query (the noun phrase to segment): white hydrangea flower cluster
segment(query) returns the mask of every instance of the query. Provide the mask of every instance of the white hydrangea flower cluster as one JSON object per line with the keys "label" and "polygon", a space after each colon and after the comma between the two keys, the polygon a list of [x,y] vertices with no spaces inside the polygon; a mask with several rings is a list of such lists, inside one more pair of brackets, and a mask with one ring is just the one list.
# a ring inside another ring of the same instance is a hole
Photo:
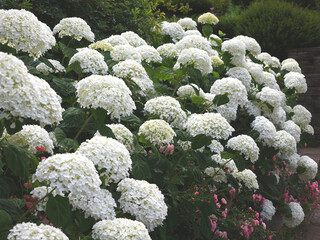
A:
{"label": "white hydrangea flower cluster", "polygon": [[212,56],[211,59],[211,63],[213,67],[219,67],[219,66],[224,64],[223,60],[219,58],[221,57],[218,56]]}
{"label": "white hydrangea flower cluster", "polygon": [[56,41],[50,28],[45,24],[39,21],[36,16],[32,13],[23,9],[21,10],[12,9],[8,10],[2,10],[0,16],[0,42],[5,43],[19,51],[27,52],[31,57],[38,58],[55,45]]}
{"label": "white hydrangea flower cluster", "polygon": [[262,92],[257,93],[256,97],[262,101],[267,103],[274,107],[281,106],[285,105],[286,95],[282,92],[278,90],[272,89],[268,87],[263,87],[261,91]]}
{"label": "white hydrangea flower cluster", "polygon": [[278,84],[274,75],[268,72],[263,72],[262,77],[260,80],[261,81],[255,81],[257,82],[264,85],[266,87],[268,87],[272,89],[279,90],[280,90],[280,88]]}
{"label": "white hydrangea flower cluster", "polygon": [[184,30],[196,30],[197,28],[197,23],[195,21],[188,17],[185,17],[185,18],[178,20],[177,23],[181,25]]}
{"label": "white hydrangea flower cluster", "polygon": [[256,143],[250,136],[244,135],[239,135],[228,140],[227,145],[227,147],[231,148],[231,149],[239,151],[244,155],[246,160],[249,160],[253,163],[257,161],[259,157],[259,148]]}
{"label": "white hydrangea flower cluster", "polygon": [[299,174],[299,177],[304,180],[311,180],[315,178],[318,172],[318,166],[317,162],[316,162],[311,158],[307,156],[301,156],[299,160],[297,165],[300,166],[304,167],[306,169],[303,173]]}
{"label": "white hydrangea flower cluster", "polygon": [[294,137],[290,134],[287,132],[283,130],[280,130],[275,133],[273,141],[273,146],[277,149],[279,149],[281,154],[285,156],[289,156],[296,152],[296,141]]}
{"label": "white hydrangea flower cluster", "polygon": [[300,155],[296,153],[293,154],[289,156],[284,156],[282,157],[281,153],[276,155],[280,157],[281,158],[283,158],[287,160],[288,160],[288,162],[287,166],[289,170],[294,171],[295,171],[298,165],[298,163],[300,160]]}
{"label": "white hydrangea flower cluster", "polygon": [[88,48],[97,50],[99,49],[103,51],[108,52],[112,51],[113,47],[111,44],[105,41],[101,40],[102,41],[98,41],[89,45]]}
{"label": "white hydrangea flower cluster", "polygon": [[212,33],[209,37],[210,42],[213,47],[217,47],[219,46],[216,40],[219,40],[217,41],[222,42],[222,39],[217,35],[213,34]]}
{"label": "white hydrangea flower cluster", "polygon": [[28,74],[27,69],[23,62],[14,56],[0,52],[0,108],[4,110],[4,112],[12,116],[19,117],[30,118],[38,121],[42,124],[51,124],[60,122],[62,119],[62,112],[63,110],[60,104],[61,99],[45,80],[39,78],[30,74]]}
{"label": "white hydrangea flower cluster", "polygon": [[281,70],[284,71],[284,70],[290,72],[294,72],[301,73],[301,69],[298,63],[295,59],[291,58],[289,58],[282,61],[281,66]]}
{"label": "white hydrangea flower cluster", "polygon": [[149,78],[147,73],[143,66],[139,63],[133,60],[126,60],[124,61],[117,63],[119,64],[114,65],[112,69],[114,73],[114,75],[120,78],[131,78],[133,77],[145,79],[143,78]]}
{"label": "white hydrangea flower cluster", "polygon": [[[216,107],[214,105],[213,109],[214,109],[224,117],[228,122],[236,120],[237,116],[238,104],[232,102]],[[212,95],[214,96],[213,93]]]}
{"label": "white hydrangea flower cluster", "polygon": [[224,148],[222,144],[218,141],[213,139],[211,142],[212,143],[208,146],[211,152],[219,153],[224,151]]}
{"label": "white hydrangea flower cluster", "polygon": [[22,130],[12,135],[7,138],[10,143],[22,146],[28,146],[28,150],[32,153],[35,154],[39,151],[35,147],[40,147],[38,148],[44,147],[47,152],[51,154],[53,154],[53,149],[54,147],[53,142],[50,137],[48,132],[43,128],[37,125],[23,125]]}
{"label": "white hydrangea flower cluster", "polygon": [[125,212],[135,216],[137,220],[145,224],[147,228],[151,231],[156,227],[162,224],[167,215],[167,207],[164,201],[164,197],[160,190],[155,184],[151,184],[143,180],[137,180],[128,178],[121,181],[118,185],[117,191],[121,192],[121,196],[119,200],[120,208]]}
{"label": "white hydrangea flower cluster", "polygon": [[226,75],[232,78],[235,78],[241,81],[242,83],[246,88],[247,92],[249,91],[252,78],[250,74],[247,69],[240,67],[232,67],[234,68],[230,68],[226,73]]}
{"label": "white hydrangea flower cluster", "polygon": [[266,66],[271,67],[280,68],[281,66],[279,59],[270,55],[270,54],[266,52],[264,52],[260,53],[257,57],[257,59],[264,63]]}
{"label": "white hydrangea flower cluster", "polygon": [[219,165],[225,169],[229,169],[232,172],[238,171],[238,169],[233,159],[229,159],[221,158],[221,155],[219,154],[215,154],[211,156],[212,160],[219,164]]}
{"label": "white hydrangea flower cluster", "polygon": [[87,73],[97,74],[106,75],[108,72],[108,67],[104,59],[103,55],[98,52],[97,50],[86,48],[87,49],[83,49],[71,57],[69,64],[70,65],[75,62],[79,62],[82,72]]}
{"label": "white hydrangea flower cluster", "polygon": [[141,63],[142,58],[137,48],[134,47],[128,44],[124,45],[115,45],[110,53],[111,58],[115,61],[122,61],[130,59],[135,61],[139,63]]}
{"label": "white hydrangea flower cluster", "polygon": [[186,113],[183,111],[181,107],[179,102],[175,99],[169,96],[161,96],[149,100],[145,103],[144,110],[151,114],[156,115],[157,115],[162,119],[169,123],[174,127],[180,128],[184,128],[183,127],[187,119]]}
{"label": "white hydrangea flower cluster", "polygon": [[300,105],[295,105],[297,106],[294,106],[293,110],[292,110],[294,114],[292,117],[292,119],[297,125],[302,126],[300,127],[306,126],[310,124],[312,115],[311,114],[304,106]]}
{"label": "white hydrangea flower cluster", "polygon": [[[40,199],[45,198],[41,201],[39,201],[36,206],[37,211],[45,211],[46,209],[46,205],[49,199],[47,198],[49,197],[44,198],[45,196],[50,193],[53,189],[50,187],[45,186],[41,186],[33,189],[30,193],[32,196],[33,197]],[[51,193],[55,196],[56,195],[56,191],[55,190]]]}
{"label": "white hydrangea flower cluster", "polygon": [[145,122],[141,125],[139,129],[139,133],[143,134],[148,141],[157,145],[167,145],[167,144],[172,142],[174,137],[176,135],[174,131],[170,126],[168,123],[163,120],[159,120],[155,119],[157,120],[149,120]]}
{"label": "white hydrangea flower cluster", "polygon": [[37,181],[41,182],[45,182],[49,184],[49,186],[53,188],[56,187],[56,194],[63,195],[66,193],[71,192],[81,195],[87,195],[100,189],[101,181],[92,161],[89,160],[85,157],[78,154],[72,153],[66,153],[64,154],[57,154],[48,158],[45,160],[40,162],[33,177],[33,182]]}
{"label": "white hydrangea flower cluster", "polygon": [[300,142],[301,128],[295,123],[291,120],[289,120],[285,122],[282,125],[282,129],[291,134],[295,139],[298,144]]}
{"label": "white hydrangea flower cluster", "polygon": [[23,222],[17,224],[11,229],[7,238],[7,240],[17,240],[32,239],[36,239],[57,240],[68,240],[69,238],[58,228],[53,227],[49,225],[41,224],[39,226],[34,223],[28,222]]}
{"label": "white hydrangea flower cluster", "polygon": [[251,54],[255,55],[255,56],[260,54],[261,52],[261,48],[258,42],[253,38],[246,36],[240,35],[236,37],[234,37],[244,43],[246,47],[246,51],[247,49]]}
{"label": "white hydrangea flower cluster", "polygon": [[41,63],[36,66],[36,69],[40,72],[46,75],[50,74],[48,73],[53,73],[66,72],[66,70],[61,64],[59,61],[51,59],[48,59],[51,64],[53,65],[54,69],[53,69],[45,64],[46,63]]}
{"label": "white hydrangea flower cluster", "polygon": [[259,105],[259,104],[249,101],[247,101],[244,107],[246,111],[247,111],[250,116],[252,116],[256,117],[261,115],[261,109]]}
{"label": "white hydrangea flower cluster", "polygon": [[228,98],[229,98],[229,104],[235,105],[239,105],[243,106],[247,101],[247,92],[245,87],[239,79],[228,77],[218,80],[216,80],[210,89],[210,93],[213,94],[218,95],[222,95],[227,94]]}
{"label": "white hydrangea flower cluster", "polygon": [[259,185],[258,183],[256,174],[251,171],[252,170],[246,169],[242,171],[235,171],[233,174],[234,177],[238,180],[244,183],[247,188],[250,189],[255,190],[259,189]]}
{"label": "white hydrangea flower cluster", "polygon": [[231,136],[234,129],[227,121],[227,120],[218,113],[206,113],[202,114],[192,114],[187,120],[185,127],[187,131],[188,132],[193,136],[199,135],[200,134],[204,134],[208,136],[210,136],[215,139],[226,139],[230,136]]}
{"label": "white hydrangea flower cluster", "polygon": [[180,24],[174,22],[168,22],[165,21],[160,24],[161,29],[161,34],[165,35],[169,35],[172,38],[173,42],[177,42],[179,40],[183,38],[185,32]]}
{"label": "white hydrangea flower cluster", "polygon": [[92,192],[85,195],[80,195],[76,193],[71,192],[68,196],[69,201],[73,208],[73,210],[79,209],[84,211],[85,218],[92,217],[96,220],[103,219],[115,219],[116,215],[114,208],[117,206],[115,201],[112,196],[112,195],[108,190],[104,189],[99,189],[98,191]]}
{"label": "white hydrangea flower cluster", "polygon": [[259,132],[259,136],[257,140],[269,146],[273,145],[272,144],[273,139],[276,132],[276,128],[273,123],[263,116],[257,116],[253,122],[251,124],[252,129],[258,132]]}
{"label": "white hydrangea flower cluster", "polygon": [[235,65],[236,66],[243,67],[245,64],[245,60],[246,46],[241,40],[234,38],[233,39],[227,40],[223,42],[221,46],[221,50],[224,52],[226,51],[230,53],[232,56],[231,63]]}
{"label": "white hydrangea flower cluster", "polygon": [[78,17],[70,17],[68,18],[64,18],[54,27],[53,32],[54,34],[59,33],[59,37],[61,38],[65,36],[69,36],[74,38],[79,41],[83,38],[84,38],[91,42],[94,42],[94,38],[95,38],[94,34],[91,30],[90,26],[82,19]]}
{"label": "white hydrangea flower cluster", "polygon": [[296,72],[288,72],[284,77],[284,83],[286,88],[290,89],[294,88],[297,93],[306,93],[307,91],[307,85],[305,77],[303,74]]}
{"label": "white hydrangea flower cluster", "polygon": [[110,76],[106,76],[92,75],[85,78],[78,82],[76,86],[77,92],[78,101],[82,107],[102,108],[106,110],[110,114],[112,118],[120,119],[121,116],[127,116],[131,115],[134,109],[136,109],[135,104],[131,97],[131,92],[124,82],[124,81],[116,77]]}
{"label": "white hydrangea flower cluster", "polygon": [[144,224],[138,221],[122,218],[118,218],[111,220],[103,220],[98,222],[94,224],[92,232],[92,236],[94,239],[107,240],[111,240],[115,239],[120,240],[151,240],[147,229]]}
{"label": "white hydrangea flower cluster", "polygon": [[209,167],[204,170],[204,173],[213,178],[214,181],[221,183],[224,182],[222,183],[227,183],[227,177],[225,172],[221,168],[217,168]]}
{"label": "white hydrangea flower cluster", "polygon": [[132,161],[129,152],[123,144],[118,141],[114,139],[101,136],[95,136],[92,138],[82,143],[79,147],[76,152],[77,153],[86,157],[92,161],[98,170],[104,170],[99,175],[105,177],[105,184],[107,185],[112,182],[116,183],[125,178],[129,176],[129,170],[131,170]]}
{"label": "white hydrangea flower cluster", "polygon": [[184,49],[195,48],[196,48],[207,52],[210,57],[213,56],[218,56],[218,53],[214,50],[213,50],[209,41],[205,38],[200,35],[201,36],[195,35],[189,35],[191,36],[186,36],[180,40],[180,41],[175,44],[176,49],[180,54]]}
{"label": "white hydrangea flower cluster", "polygon": [[138,47],[143,45],[147,45],[146,41],[139,36],[139,35],[131,31],[127,31],[121,34],[121,36],[127,40],[130,45],[134,47]]}
{"label": "white hydrangea flower cluster", "polygon": [[154,62],[157,63],[161,63],[162,61],[162,59],[158,51],[152,46],[147,45],[143,45],[136,48],[140,55],[141,55],[142,61],[144,61],[148,63]]}
{"label": "white hydrangea flower cluster", "polygon": [[179,55],[177,50],[175,44],[171,43],[168,43],[164,44],[158,47],[157,50],[159,53],[163,58],[174,58],[178,56]]}
{"label": "white hydrangea flower cluster", "polygon": [[193,65],[194,68],[199,70],[202,74],[203,75],[211,73],[213,70],[211,62],[211,59],[207,52],[196,48],[187,48],[189,49],[185,49],[181,52],[173,69],[175,70],[180,69],[180,65]]}
{"label": "white hydrangea flower cluster", "polygon": [[209,12],[203,14],[198,17],[198,22],[203,24],[207,24],[216,25],[219,21],[219,19],[213,14]]}
{"label": "white hydrangea flower cluster", "polygon": [[128,41],[123,36],[119,35],[111,35],[111,36],[107,38],[102,40],[103,41],[104,41],[112,45],[113,47],[119,45],[130,45]]}
{"label": "white hydrangea flower cluster", "polygon": [[189,30],[185,31],[183,38],[184,37],[192,35],[202,36],[201,33],[197,30]]}
{"label": "white hydrangea flower cluster", "polygon": [[182,98],[186,97],[190,97],[190,98],[194,96],[197,96],[196,92],[194,88],[198,89],[200,92],[200,88],[197,85],[193,84],[188,84],[190,85],[185,85],[178,88],[177,93],[178,96]]}
{"label": "white hydrangea flower cluster", "polygon": [[304,219],[305,215],[303,210],[300,204],[295,202],[291,202],[288,204],[291,210],[292,216],[293,217],[288,218],[284,216],[282,220],[284,224],[285,225],[290,228],[292,228],[298,226]]}
{"label": "white hydrangea flower cluster", "polygon": [[262,211],[260,213],[261,218],[264,220],[271,221],[273,216],[275,215],[276,211],[276,210],[272,202],[273,201],[271,201],[267,199],[265,199],[265,202],[263,206],[262,207]]}
{"label": "white hydrangea flower cluster", "polygon": [[314,135],[314,130],[312,126],[310,125],[305,125],[301,126],[301,129],[302,131],[307,133],[311,135]]}

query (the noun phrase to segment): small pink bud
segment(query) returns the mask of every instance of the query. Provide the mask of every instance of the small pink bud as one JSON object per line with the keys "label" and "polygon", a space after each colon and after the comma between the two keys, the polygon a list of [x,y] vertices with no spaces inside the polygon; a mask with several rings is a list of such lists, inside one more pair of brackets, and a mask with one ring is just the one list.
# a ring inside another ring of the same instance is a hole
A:
{"label": "small pink bud", "polygon": [[221,204],[220,203],[216,203],[217,208],[220,208],[221,206]]}
{"label": "small pink bud", "polygon": [[222,198],[221,201],[223,204],[227,204],[227,202],[225,198]]}
{"label": "small pink bud", "polygon": [[304,143],[304,147],[306,148],[307,147],[307,143]]}
{"label": "small pink bud", "polygon": [[273,156],[272,159],[275,163],[276,160],[276,156]]}
{"label": "small pink bud", "polygon": [[197,195],[195,196],[199,195],[199,192],[195,192],[194,195]]}

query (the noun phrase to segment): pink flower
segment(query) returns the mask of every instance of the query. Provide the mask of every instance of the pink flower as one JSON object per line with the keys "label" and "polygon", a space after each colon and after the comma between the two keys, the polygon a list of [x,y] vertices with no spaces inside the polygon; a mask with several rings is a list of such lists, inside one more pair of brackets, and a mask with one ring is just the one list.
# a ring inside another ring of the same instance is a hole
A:
{"label": "pink flower", "polygon": [[223,204],[227,204],[227,202],[225,198],[222,198],[221,201]]}
{"label": "pink flower", "polygon": [[226,218],[227,214],[224,210],[222,213],[223,218]]}
{"label": "pink flower", "polygon": [[212,11],[215,9],[212,7],[209,9]]}
{"label": "pink flower", "polygon": [[221,204],[220,203],[216,203],[217,208],[220,208],[221,206]]}
{"label": "pink flower", "polygon": [[199,195],[199,192],[195,192],[194,195],[197,195],[195,196]]}
{"label": "pink flower", "polygon": [[276,156],[273,156],[272,159],[275,163],[276,160]]}

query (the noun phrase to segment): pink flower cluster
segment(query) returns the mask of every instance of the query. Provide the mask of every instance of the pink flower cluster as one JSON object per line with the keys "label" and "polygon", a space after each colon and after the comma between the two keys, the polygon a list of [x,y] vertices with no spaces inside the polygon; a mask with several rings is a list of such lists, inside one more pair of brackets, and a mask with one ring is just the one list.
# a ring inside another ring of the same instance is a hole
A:
{"label": "pink flower cluster", "polygon": [[307,204],[309,202],[312,207],[319,207],[320,196],[319,185],[317,181],[312,182],[310,181],[309,180],[305,186],[305,194],[299,197],[299,201],[303,204]]}
{"label": "pink flower cluster", "polygon": [[168,145],[163,146],[159,148],[160,153],[162,153],[167,156],[168,155],[172,155],[174,151],[174,145],[169,143]]}

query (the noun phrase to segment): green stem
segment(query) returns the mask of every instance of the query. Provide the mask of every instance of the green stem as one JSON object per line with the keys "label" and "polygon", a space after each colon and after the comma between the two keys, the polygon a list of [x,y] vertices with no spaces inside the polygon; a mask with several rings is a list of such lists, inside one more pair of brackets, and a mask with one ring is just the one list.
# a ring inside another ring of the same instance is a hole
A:
{"label": "green stem", "polygon": [[80,129],[77,133],[75,137],[74,136],[74,140],[78,140],[77,139],[86,126],[92,117],[93,115],[91,112],[91,114],[84,123]]}

